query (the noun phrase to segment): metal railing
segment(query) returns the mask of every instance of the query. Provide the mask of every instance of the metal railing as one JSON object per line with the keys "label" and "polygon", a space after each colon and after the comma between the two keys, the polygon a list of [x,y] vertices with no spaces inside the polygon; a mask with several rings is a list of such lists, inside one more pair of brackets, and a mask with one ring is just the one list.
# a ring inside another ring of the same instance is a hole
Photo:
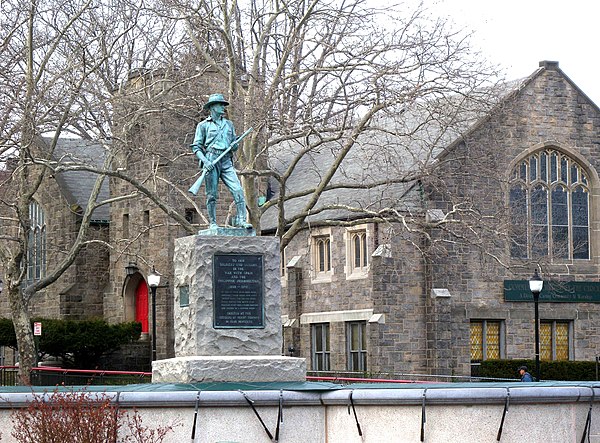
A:
{"label": "metal railing", "polygon": [[307,381],[327,381],[335,383],[345,384],[356,383],[418,383],[420,382],[415,380],[397,379],[366,378],[358,377],[351,377],[329,376],[313,376],[307,375]]}
{"label": "metal railing", "polygon": [[13,386],[17,385],[18,377],[18,367],[14,366],[0,366],[0,386]]}
{"label": "metal railing", "polygon": [[[68,369],[42,366],[32,368],[31,375],[31,382],[33,386],[80,385],[118,385],[144,383],[151,383],[151,372],[125,371],[93,370]],[[19,384],[18,370],[18,366],[0,366],[0,385],[5,386],[14,386]]]}
{"label": "metal railing", "polygon": [[518,379],[508,379],[473,376],[441,375],[404,373],[379,373],[357,372],[331,371],[307,371],[307,381],[328,381],[341,384],[358,383],[461,383],[484,382],[509,381],[514,381]]}
{"label": "metal railing", "polygon": [[[35,386],[49,386],[64,385],[68,386],[83,385],[119,385],[145,383],[151,383],[151,372],[127,371],[93,370],[69,369],[42,366],[32,368],[31,377],[31,383]],[[460,382],[500,381],[515,381],[511,379],[495,379],[478,377],[443,375],[380,373],[374,373],[334,371],[308,371],[306,381],[325,381],[342,384],[361,383],[437,383]],[[19,384],[18,366],[0,366],[0,386],[14,386]]]}

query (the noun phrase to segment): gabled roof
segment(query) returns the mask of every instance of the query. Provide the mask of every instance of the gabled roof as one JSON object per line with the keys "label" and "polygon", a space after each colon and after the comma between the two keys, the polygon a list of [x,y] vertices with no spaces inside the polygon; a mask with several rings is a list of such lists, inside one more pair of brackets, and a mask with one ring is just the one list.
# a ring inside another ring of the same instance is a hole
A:
{"label": "gabled roof", "polygon": [[[388,146],[387,150],[380,148],[387,144],[382,139],[378,142],[373,138],[361,137],[334,174],[331,185],[342,187],[325,191],[320,198],[313,215],[308,216],[307,222],[314,222],[328,219],[347,220],[355,219],[361,214],[344,209],[336,208],[323,210],[324,208],[341,205],[373,211],[377,211],[386,207],[401,208],[406,211],[416,211],[420,206],[418,193],[408,196],[416,181],[410,179],[405,182],[396,182],[403,159],[401,155],[391,158],[392,147]],[[290,195],[313,188],[319,183],[341,148],[340,142],[330,142],[308,153],[301,158],[292,174],[286,182],[286,194]],[[278,145],[277,150],[270,153],[269,163],[273,169],[282,173],[293,158],[297,154],[291,145]],[[299,214],[312,196],[311,193],[285,201],[285,212],[288,217]],[[261,228],[268,230],[276,227],[277,213],[276,208],[270,208],[261,219]],[[269,183],[273,192],[279,192],[278,183],[274,179]],[[364,183],[381,183],[365,189]]]}
{"label": "gabled roof", "polygon": [[[497,98],[497,90],[480,91],[478,97],[460,96],[439,98],[435,100],[413,102],[379,117],[373,121],[370,129],[359,136],[355,145],[340,165],[330,183],[335,186],[346,183],[350,186],[326,191],[314,208],[315,213],[307,218],[307,223],[328,220],[347,220],[359,218],[362,214],[341,208],[322,210],[329,205],[346,205],[354,208],[375,211],[386,208],[413,214],[423,211],[421,189],[418,183],[420,177],[435,164],[437,156],[451,143],[459,137],[490,109],[488,98],[492,95]],[[347,136],[338,141],[328,142],[304,154],[286,184],[286,195],[308,189],[317,185],[332,164],[343,143],[347,141]],[[276,145],[269,152],[269,161],[272,169],[282,174],[304,146],[290,142]],[[302,212],[311,195],[307,195],[285,201],[285,212],[288,219]],[[277,221],[276,208],[270,208],[261,218],[261,225],[266,231],[275,228]],[[380,183],[376,186],[360,189],[366,183]],[[279,190],[276,183],[271,183],[276,195]]]}
{"label": "gabled roof", "polygon": [[[101,143],[78,139],[60,138],[57,143],[54,153],[54,159],[59,162],[64,161],[81,163],[100,169],[106,157],[105,147]],[[87,171],[66,171],[56,175],[56,179],[60,186],[66,199],[71,206],[82,208],[86,207],[97,177],[97,175]],[[109,205],[103,205],[93,211],[92,222],[101,223],[109,222]],[[109,188],[108,177],[103,182],[97,201],[102,201],[109,198]],[[49,144],[52,140],[44,137],[44,142]]]}
{"label": "gabled roof", "polygon": [[[375,122],[379,130],[363,134],[356,142],[358,146],[344,159],[330,184],[351,183],[358,185],[376,179],[388,179],[387,183],[368,189],[351,188],[335,189],[325,192],[314,209],[317,213],[307,218],[308,222],[330,219],[341,220],[357,218],[359,214],[341,209],[318,211],[330,204],[338,204],[373,210],[390,207],[411,213],[422,210],[420,188],[413,179],[399,184],[397,179],[427,166],[432,166],[469,135],[480,128],[503,104],[517,95],[546,70],[557,70],[593,107],[598,108],[558,67],[558,62],[542,61],[538,69],[529,77],[508,82],[477,92],[475,97],[460,96],[446,97],[433,101],[414,103]],[[286,188],[286,195],[316,186],[332,163],[341,142],[329,142],[312,151],[305,154],[288,180]],[[280,173],[284,171],[303,146],[286,143],[270,149],[269,157],[271,168]],[[284,204],[287,219],[303,210],[311,195],[290,199]],[[276,208],[271,208],[262,216],[261,223],[264,230],[274,229],[277,222]],[[277,184],[272,183],[273,190],[278,193]]]}
{"label": "gabled roof", "polygon": [[558,72],[596,111],[600,113],[600,108],[560,69],[558,61],[539,61],[539,67],[531,75],[523,79],[517,80],[507,83],[506,92],[496,106],[495,106],[486,114],[482,116],[461,136],[457,138],[445,148],[443,153],[440,153],[440,157],[443,157],[445,153],[449,151],[459,144],[463,142],[465,138],[472,134],[476,131],[480,129],[503,104],[517,97],[524,90],[536,79],[546,71],[550,70]]}

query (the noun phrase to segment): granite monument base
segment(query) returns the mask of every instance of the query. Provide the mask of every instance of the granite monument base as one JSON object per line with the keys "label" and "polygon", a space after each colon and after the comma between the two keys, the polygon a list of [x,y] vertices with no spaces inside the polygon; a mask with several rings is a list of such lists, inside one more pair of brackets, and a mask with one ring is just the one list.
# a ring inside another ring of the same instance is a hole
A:
{"label": "granite monument base", "polygon": [[253,230],[244,230],[245,236],[236,235],[230,228],[219,227],[188,237],[176,239],[174,257],[175,303],[174,309],[175,325],[175,358],[153,361],[152,366],[152,383],[246,382],[261,382],[306,381],[306,362],[304,358],[281,356],[282,338],[279,240],[274,237],[253,237]]}
{"label": "granite monument base", "polygon": [[189,383],[212,382],[275,382],[306,381],[306,362],[304,358],[300,358],[280,356],[187,356],[155,361],[152,364],[152,383]]}
{"label": "granite monument base", "polygon": [[175,357],[201,356],[281,355],[282,342],[280,264],[279,241],[274,237],[207,236],[197,235],[175,239],[174,263],[175,297],[174,315],[175,319]]}

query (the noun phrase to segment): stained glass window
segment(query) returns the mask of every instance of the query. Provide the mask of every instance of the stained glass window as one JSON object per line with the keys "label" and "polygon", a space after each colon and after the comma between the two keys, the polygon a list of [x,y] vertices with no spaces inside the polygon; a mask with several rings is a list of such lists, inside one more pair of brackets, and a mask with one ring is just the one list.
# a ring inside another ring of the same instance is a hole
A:
{"label": "stained glass window", "polygon": [[511,175],[512,179],[509,196],[511,212],[512,238],[510,250],[512,258],[536,258],[549,256],[557,260],[580,259],[590,259],[589,225],[589,208],[590,202],[588,181],[585,170],[578,163],[568,156],[554,149],[547,149],[529,157],[517,165]]}
{"label": "stained glass window", "polygon": [[539,335],[540,333],[540,360],[552,360],[552,324],[543,322],[540,325]]}
{"label": "stained glass window", "polygon": [[483,360],[483,322],[471,322],[470,334],[471,356],[471,360]]}
{"label": "stained glass window", "polygon": [[46,230],[45,215],[43,209],[37,202],[33,201],[29,206],[30,230],[28,236],[27,261],[27,280],[32,281],[45,277],[46,269]]}
{"label": "stained glass window", "polygon": [[488,320],[486,331],[486,359],[500,359],[500,322],[489,322]]}
{"label": "stained glass window", "polygon": [[556,360],[569,360],[569,324],[565,322],[555,324],[556,333],[555,348],[555,352]]}
{"label": "stained glass window", "polygon": [[471,361],[478,361],[490,359],[498,359],[503,357],[502,344],[502,336],[503,322],[496,320],[472,320],[470,324],[470,337]]}
{"label": "stained glass window", "polygon": [[520,186],[514,186],[510,192],[511,220],[511,226],[513,227],[511,241],[511,256],[515,258],[527,258],[528,231],[527,230],[527,215],[528,211],[527,206],[527,192],[525,188]]}
{"label": "stained glass window", "polygon": [[570,343],[569,334],[569,329],[570,323],[567,321],[542,321],[540,324],[540,360],[569,360],[569,347]]}

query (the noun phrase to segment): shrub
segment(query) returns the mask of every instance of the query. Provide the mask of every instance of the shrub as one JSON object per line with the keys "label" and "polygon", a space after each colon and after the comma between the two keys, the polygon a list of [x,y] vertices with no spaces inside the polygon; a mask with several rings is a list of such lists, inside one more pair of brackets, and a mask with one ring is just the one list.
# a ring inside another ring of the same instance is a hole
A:
{"label": "shrub", "polygon": [[167,434],[173,430],[173,426],[160,427],[153,429],[144,426],[137,410],[129,413],[112,403],[109,397],[103,393],[92,394],[86,391],[72,392],[60,392],[56,390],[46,398],[42,395],[35,395],[33,399],[25,409],[15,409],[12,413],[12,420],[14,424],[12,435],[18,443],[117,443],[159,443],[163,441]]}
{"label": "shrub", "polygon": [[16,337],[12,320],[8,319],[0,318],[0,346],[6,346],[15,349],[17,348],[17,344]]}
{"label": "shrub", "polygon": [[39,353],[61,358],[63,362],[63,366],[81,369],[95,369],[101,357],[115,351],[123,344],[139,339],[141,332],[141,324],[137,322],[124,323],[112,325],[101,319],[95,320],[78,321],[68,320],[37,320],[43,323],[43,333],[39,341]]}
{"label": "shrub", "polygon": [[[109,354],[119,349],[121,345],[139,339],[141,332],[141,324],[137,322],[131,322],[109,325],[105,320],[99,319],[77,321],[73,320],[41,319],[35,319],[43,324],[43,332],[38,341],[38,351],[41,358],[48,355],[62,359],[64,366],[81,369],[95,369],[101,357]],[[12,320],[0,319],[0,346],[11,346],[16,347],[16,340]]]}
{"label": "shrub", "polygon": [[[596,380],[596,362],[584,361],[541,361],[540,366],[541,380],[584,381]],[[518,372],[518,368],[523,365],[527,366],[531,374],[535,377],[535,361],[522,359],[516,360],[486,360],[481,362],[479,373],[479,377],[502,378],[520,378]]]}

